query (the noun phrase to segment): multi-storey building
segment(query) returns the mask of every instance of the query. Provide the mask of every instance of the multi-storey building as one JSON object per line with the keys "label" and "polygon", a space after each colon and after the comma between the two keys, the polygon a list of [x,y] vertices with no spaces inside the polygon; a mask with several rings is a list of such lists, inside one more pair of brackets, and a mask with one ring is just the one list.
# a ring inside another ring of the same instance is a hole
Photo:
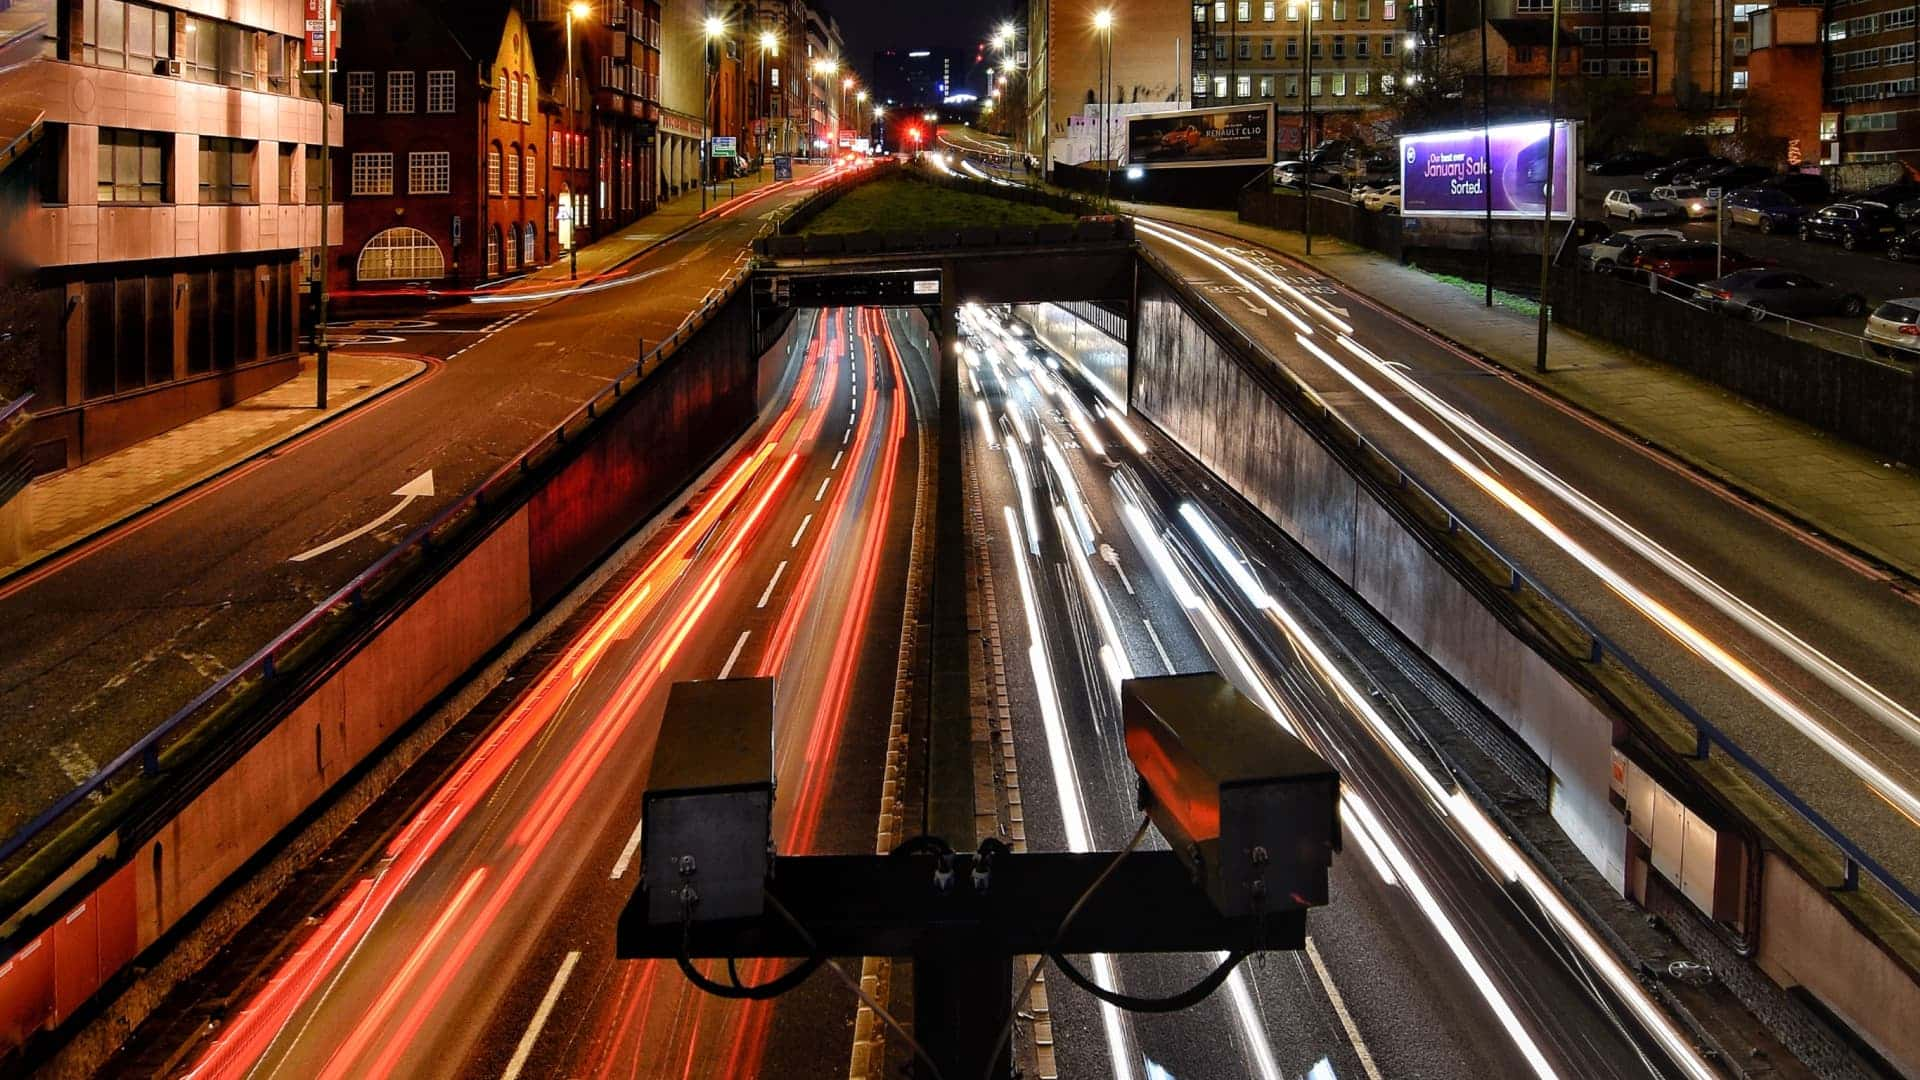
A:
{"label": "multi-storey building", "polygon": [[[37,267],[31,289],[44,332],[34,378],[37,455],[45,468],[79,464],[282,381],[297,372],[303,253],[320,249],[322,103],[316,77],[307,77],[300,4],[197,0],[186,6],[140,0],[74,0],[44,7],[42,58],[5,73],[8,104],[44,114],[37,203],[16,224],[18,253]],[[333,110],[330,139],[338,145],[343,117]],[[336,208],[326,243],[338,243],[340,218]]]}
{"label": "multi-storey building", "polygon": [[1837,0],[1829,6],[1825,32],[1825,110],[1821,123],[1822,159],[1828,163],[1865,163],[1920,158],[1920,26],[1912,0]]}
{"label": "multi-storey building", "polygon": [[1277,147],[1298,149],[1302,122],[1312,122],[1307,146],[1329,131],[1349,132],[1372,121],[1390,107],[1403,79],[1408,15],[1401,0],[1192,0],[1191,96],[1194,107],[1274,101],[1279,110]]}
{"label": "multi-storey building", "polygon": [[[1025,39],[1030,58],[1026,72],[1026,140],[1031,151],[1043,162],[1081,164],[1098,152],[1099,140],[1091,127],[1104,110],[1111,115],[1116,129],[1128,112],[1175,110],[1189,102],[1193,8],[1178,0],[1030,0]],[[1101,10],[1111,17],[1111,31],[1103,32],[1095,23]]]}
{"label": "multi-storey building", "polygon": [[[588,150],[590,221],[574,223],[598,236],[652,210],[659,200],[656,131],[660,126],[659,107],[661,59],[664,33],[663,0],[580,0],[586,12],[572,18],[577,55],[575,73],[580,108],[585,111]],[[541,64],[557,69],[564,63],[564,35],[573,0],[527,0],[524,16],[537,40],[543,43]]]}
{"label": "multi-storey building", "polygon": [[709,63],[705,21],[708,16],[704,0],[664,0],[662,5],[663,33],[660,63],[659,140],[660,189],[663,200],[696,189],[701,176],[702,141],[709,135]]}
{"label": "multi-storey building", "polygon": [[843,95],[842,80],[848,73],[843,38],[837,21],[830,13],[810,4],[805,11],[804,39],[806,83],[806,145],[816,153],[828,152],[833,145],[841,123],[840,104]]}

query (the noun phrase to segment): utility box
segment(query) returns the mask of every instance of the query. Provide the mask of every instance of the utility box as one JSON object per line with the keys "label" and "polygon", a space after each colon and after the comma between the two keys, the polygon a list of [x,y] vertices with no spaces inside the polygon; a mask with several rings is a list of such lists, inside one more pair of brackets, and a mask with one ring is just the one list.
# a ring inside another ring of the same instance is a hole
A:
{"label": "utility box", "polygon": [[1333,854],[1341,845],[1338,813],[1339,775],[1334,768],[1217,673],[1130,679],[1122,685],[1122,710],[1128,754],[1142,780],[1141,800],[1153,821],[1224,916],[1232,917],[1328,903],[1327,877]]}
{"label": "utility box", "polygon": [[763,913],[765,884],[772,868],[773,741],[774,683],[771,678],[678,682],[671,688],[642,802],[642,882],[647,894],[647,922],[659,924],[757,917]]}

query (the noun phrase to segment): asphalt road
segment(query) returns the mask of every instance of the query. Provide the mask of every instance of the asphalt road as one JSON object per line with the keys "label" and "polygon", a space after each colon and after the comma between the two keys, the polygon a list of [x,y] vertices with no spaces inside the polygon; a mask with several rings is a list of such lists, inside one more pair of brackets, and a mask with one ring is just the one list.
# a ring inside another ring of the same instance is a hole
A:
{"label": "asphalt road", "polygon": [[[403,387],[0,587],[0,835],[10,833],[337,589],[405,535],[544,434],[638,357],[641,341],[658,342],[696,308],[741,258],[768,215],[807,193],[802,185],[785,184],[719,207],[708,220],[575,293],[501,295],[343,327],[355,349],[420,355],[432,368]],[[397,503],[393,492],[430,469],[435,490],[368,534],[303,563],[288,560],[384,514]]]}
{"label": "asphalt road", "polygon": [[[615,961],[612,928],[637,879],[639,802],[666,693],[672,681],[761,674],[777,679],[775,837],[782,853],[865,852],[873,849],[916,485],[916,449],[931,391],[921,355],[900,347],[915,328],[904,316],[890,321],[891,349],[875,312],[834,310],[798,339],[797,388],[787,409],[569,626],[497,720],[407,804],[375,810],[392,824],[326,862],[363,863],[307,908],[270,912],[238,942],[227,964],[180,993],[141,1031],[111,1071],[125,1074],[359,1076],[656,1076],[823,1075],[846,1067],[854,997],[826,971],[771,1004],[745,1007],[700,995],[672,964]],[[743,963],[742,978],[759,983],[770,974]]]}
{"label": "asphalt road", "polygon": [[[1166,468],[1169,454],[1152,430],[1128,426],[1074,380],[1020,358],[1044,354],[1025,333],[1003,339],[1000,320],[982,311],[974,316],[969,464],[995,585],[1029,839],[1035,848],[1114,849],[1124,844],[1138,821],[1135,784],[1120,730],[1117,684],[1124,677],[1219,669],[1315,744],[1343,771],[1347,843],[1333,867],[1331,906],[1309,914],[1309,951],[1259,956],[1199,1007],[1163,1016],[1122,1014],[1048,973],[1047,984],[1061,1075],[1320,1077],[1476,1077],[1540,1073],[1620,1078],[1681,1074],[1622,1017],[1620,1001],[1583,983],[1584,967],[1524,902],[1518,902],[1445,822],[1466,815],[1456,802],[1442,810],[1336,689],[1339,676],[1316,668],[1316,645],[1291,638],[1282,619],[1309,617],[1283,604],[1275,615],[1250,607],[1186,515],[1198,511],[1235,551],[1237,566],[1283,596],[1311,590],[1269,552],[1288,543],[1262,523],[1234,516]],[[1105,983],[1135,995],[1162,996],[1185,988],[1215,964],[1214,956],[1124,956],[1092,961]]]}
{"label": "asphalt road", "polygon": [[[1572,604],[1908,883],[1920,881],[1920,718],[1920,672],[1911,661],[1920,645],[1920,607],[1908,587],[1712,485],[1658,454],[1585,420],[1522,383],[1456,353],[1419,328],[1262,249],[1181,226],[1144,225],[1143,240],[1360,431],[1444,498],[1520,565]],[[1319,329],[1311,349],[1277,307]],[[1350,320],[1350,339],[1334,327]]]}

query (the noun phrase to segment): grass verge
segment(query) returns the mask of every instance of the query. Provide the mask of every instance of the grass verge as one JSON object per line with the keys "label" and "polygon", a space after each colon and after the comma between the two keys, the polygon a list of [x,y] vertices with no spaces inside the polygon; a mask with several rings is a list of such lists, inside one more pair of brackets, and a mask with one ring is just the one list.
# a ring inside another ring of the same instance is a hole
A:
{"label": "grass verge", "polygon": [[843,234],[892,229],[912,231],[977,227],[1016,227],[1075,222],[1075,217],[1048,208],[950,189],[903,176],[891,176],[854,187],[818,215],[802,231],[802,235]]}

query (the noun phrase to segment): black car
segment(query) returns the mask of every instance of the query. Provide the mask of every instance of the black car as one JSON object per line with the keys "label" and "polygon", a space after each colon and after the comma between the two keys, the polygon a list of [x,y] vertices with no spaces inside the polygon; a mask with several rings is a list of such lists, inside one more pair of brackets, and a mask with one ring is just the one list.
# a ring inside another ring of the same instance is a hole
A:
{"label": "black car", "polygon": [[1902,180],[1902,182],[1877,186],[1860,192],[1851,193],[1846,196],[1846,201],[1850,203],[1871,203],[1890,208],[1912,199],[1920,198],[1920,186]]}
{"label": "black car", "polygon": [[1885,254],[1890,258],[1900,261],[1920,259],[1920,225],[1905,231],[1896,233],[1888,241]]}
{"label": "black car", "polygon": [[1801,240],[1822,240],[1839,243],[1848,250],[1881,245],[1898,232],[1896,221],[1889,209],[1872,203],[1849,202],[1832,204],[1802,218],[1798,229]]}
{"label": "black car", "polygon": [[1759,186],[1783,191],[1801,203],[1817,203],[1826,201],[1830,196],[1830,189],[1826,180],[1817,174],[1797,173],[1777,174],[1761,182]]}
{"label": "black car", "polygon": [[1665,163],[1666,158],[1642,151],[1624,151],[1590,162],[1586,168],[1589,173],[1597,175],[1628,175],[1639,174]]}
{"label": "black car", "polygon": [[1726,166],[1693,174],[1691,182],[1697,186],[1716,187],[1726,190],[1757,184],[1773,177],[1773,171],[1765,166],[1747,164]]}
{"label": "black car", "polygon": [[1680,177],[1706,169],[1732,164],[1728,159],[1715,156],[1686,158],[1650,169],[1643,175],[1644,179],[1653,184],[1664,184],[1683,183]]}

